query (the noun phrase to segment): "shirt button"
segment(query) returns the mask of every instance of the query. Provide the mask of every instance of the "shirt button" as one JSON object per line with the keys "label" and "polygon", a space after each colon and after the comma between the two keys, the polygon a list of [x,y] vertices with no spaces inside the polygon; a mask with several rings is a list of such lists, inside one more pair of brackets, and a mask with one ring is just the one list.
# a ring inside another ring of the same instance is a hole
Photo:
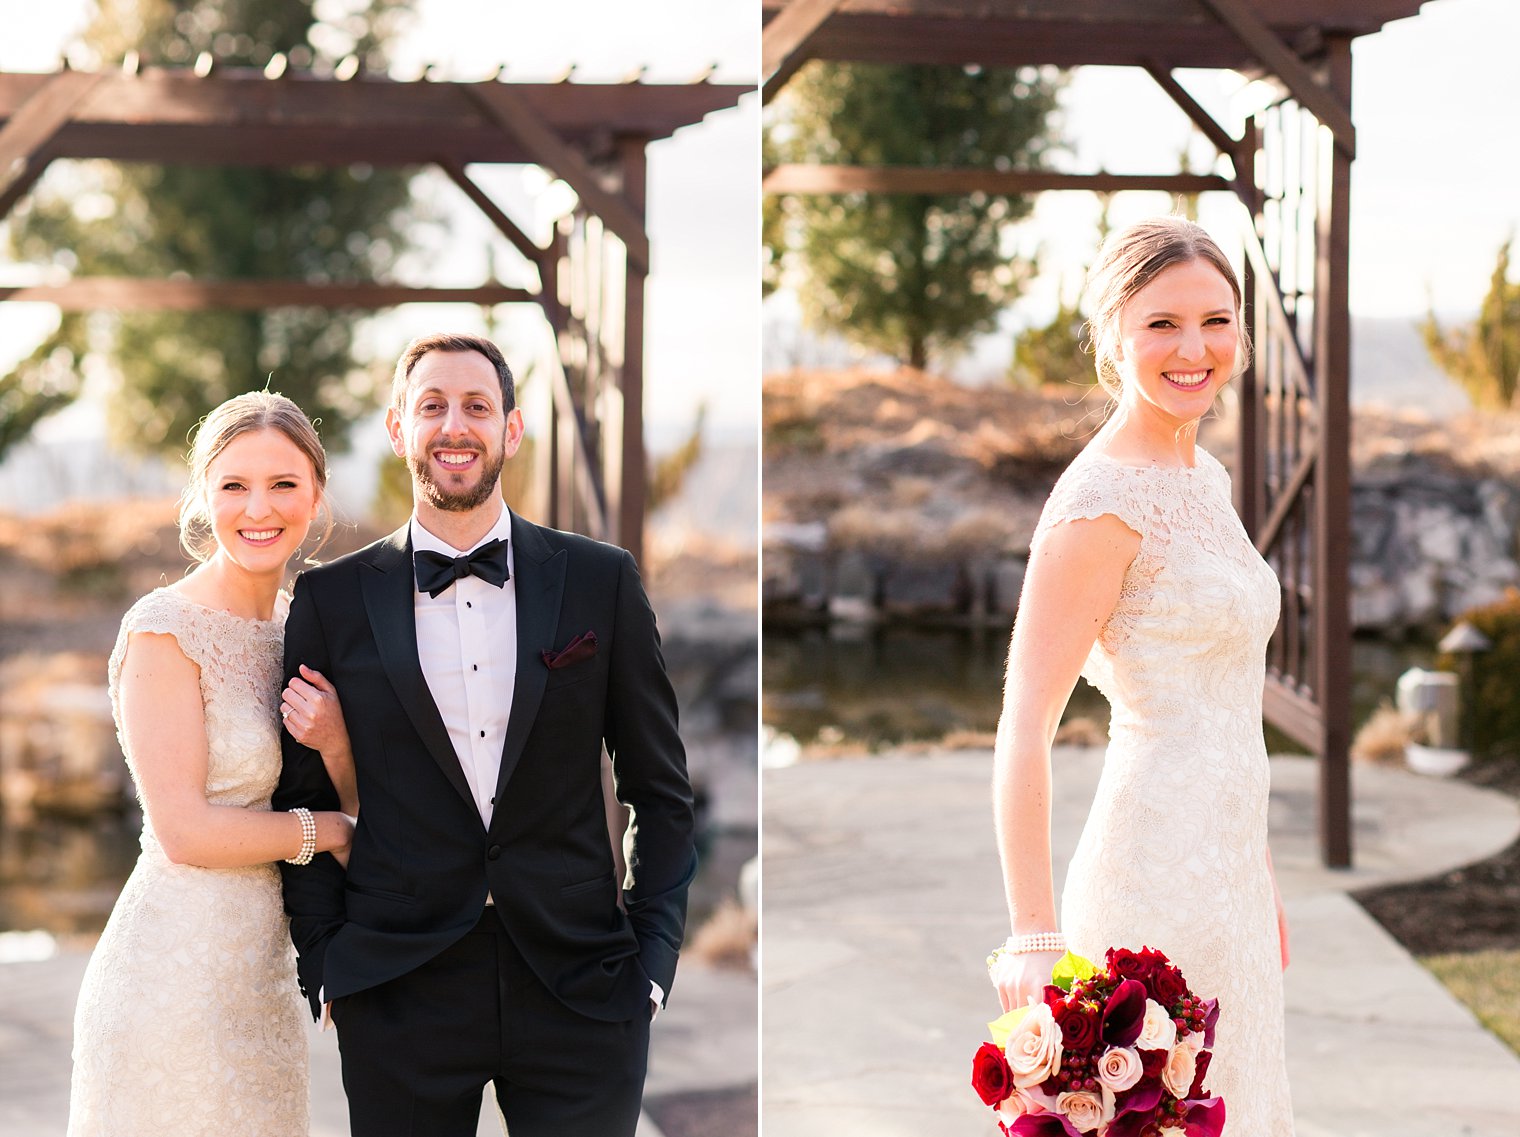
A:
{"label": "shirt button", "polygon": [[486,736],[486,732],[482,729],[479,733],[481,738],[483,738]]}
{"label": "shirt button", "polygon": [[487,858],[492,861],[499,859],[501,852],[501,846],[494,844],[487,849]]}

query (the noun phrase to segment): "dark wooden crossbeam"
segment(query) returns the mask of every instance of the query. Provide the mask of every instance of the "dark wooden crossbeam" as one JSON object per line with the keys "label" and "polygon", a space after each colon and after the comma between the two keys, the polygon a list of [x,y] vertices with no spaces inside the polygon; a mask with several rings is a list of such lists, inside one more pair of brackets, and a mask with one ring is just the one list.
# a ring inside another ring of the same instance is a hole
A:
{"label": "dark wooden crossbeam", "polygon": [[979,192],[1011,195],[1075,189],[1103,192],[1130,190],[1156,190],[1186,194],[1232,189],[1229,178],[1205,174],[1151,174],[1065,173],[1049,171],[1007,171],[973,168],[821,165],[789,164],[775,167],[765,174],[762,185],[765,193],[834,194],[861,192],[918,194],[962,194]]}
{"label": "dark wooden crossbeam", "polygon": [[279,307],[308,307],[378,309],[414,302],[448,302],[487,305],[537,301],[538,296],[525,290],[496,285],[450,288],[428,288],[356,282],[323,283],[269,280],[194,280],[103,277],[80,277],[60,284],[0,287],[0,301],[49,302],[68,312],[107,309],[138,310],[251,310]]}
{"label": "dark wooden crossbeam", "polygon": [[[613,138],[625,135],[656,140],[735,103],[753,87],[729,84],[524,84],[411,82],[365,77],[339,83],[288,75],[272,81],[255,69],[217,70],[202,78],[187,70],[145,68],[138,74],[101,74],[50,139],[51,156],[178,164],[258,165],[347,164],[401,165],[535,162],[532,151],[490,115],[471,89],[505,87],[565,144],[592,155],[608,151]],[[0,73],[0,131],[56,76]]]}

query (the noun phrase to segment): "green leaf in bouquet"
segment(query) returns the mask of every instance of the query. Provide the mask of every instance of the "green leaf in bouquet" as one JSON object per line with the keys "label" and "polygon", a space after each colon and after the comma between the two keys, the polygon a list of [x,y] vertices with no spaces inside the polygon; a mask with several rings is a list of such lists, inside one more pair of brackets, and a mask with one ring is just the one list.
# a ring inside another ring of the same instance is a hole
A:
{"label": "green leaf in bouquet", "polygon": [[994,1044],[1001,1049],[1006,1049],[1007,1041],[1013,1030],[1029,1011],[1029,1005],[1012,1009],[1005,1013],[996,1020],[988,1024],[989,1033]]}
{"label": "green leaf in bouquet", "polygon": [[1052,974],[1052,983],[1068,994],[1076,983],[1090,978],[1098,973],[1098,968],[1090,961],[1067,950],[1065,955],[1055,964]]}

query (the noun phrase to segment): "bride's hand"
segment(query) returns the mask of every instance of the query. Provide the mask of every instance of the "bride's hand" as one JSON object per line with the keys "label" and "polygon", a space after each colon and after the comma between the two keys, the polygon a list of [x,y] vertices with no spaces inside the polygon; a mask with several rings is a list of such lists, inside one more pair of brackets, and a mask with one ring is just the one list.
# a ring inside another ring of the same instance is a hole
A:
{"label": "bride's hand", "polygon": [[1064,955],[1060,951],[1004,953],[991,968],[990,977],[999,994],[1003,1012],[1027,1005],[1031,995],[1038,1001],[1042,998],[1044,988],[1050,983],[1054,966]]}
{"label": "bride's hand", "polygon": [[357,817],[359,805],[355,771],[346,724],[335,688],[321,673],[303,664],[299,666],[300,675],[291,678],[283,693],[281,712],[285,727],[298,742],[319,752],[332,782],[339,795],[342,813]]}

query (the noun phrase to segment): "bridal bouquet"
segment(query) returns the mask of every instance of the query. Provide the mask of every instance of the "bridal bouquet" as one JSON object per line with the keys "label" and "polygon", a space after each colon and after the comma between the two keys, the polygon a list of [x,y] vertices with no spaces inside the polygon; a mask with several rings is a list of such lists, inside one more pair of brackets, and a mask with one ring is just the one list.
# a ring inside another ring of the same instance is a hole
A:
{"label": "bridal bouquet", "polygon": [[1105,970],[1069,952],[1057,964],[1042,1001],[1009,1012],[989,1025],[994,1041],[982,1045],[973,1059],[972,1085],[983,1101],[994,1108],[1002,1134],[1017,1137],[1219,1137],[1225,1123],[1225,1102],[1203,1089],[1218,1015],[1217,1000],[1202,1000],[1190,990],[1181,972],[1160,951],[1108,949]]}

